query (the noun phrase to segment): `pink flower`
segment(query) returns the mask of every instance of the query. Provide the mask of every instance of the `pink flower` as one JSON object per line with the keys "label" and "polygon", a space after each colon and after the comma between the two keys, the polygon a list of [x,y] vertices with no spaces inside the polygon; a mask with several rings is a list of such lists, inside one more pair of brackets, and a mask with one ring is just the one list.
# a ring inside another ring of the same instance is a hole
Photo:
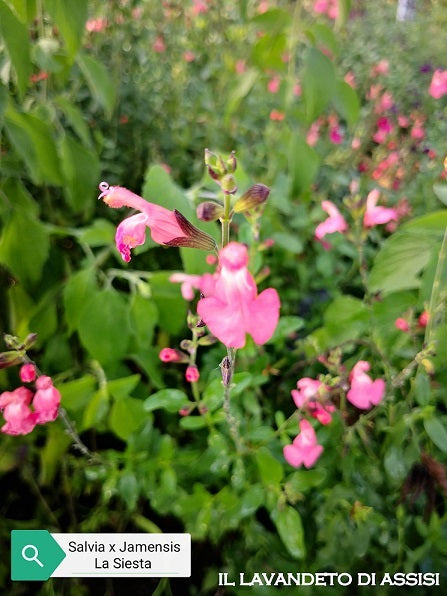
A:
{"label": "pink flower", "polygon": [[107,26],[107,21],[108,20],[99,18],[97,19],[90,19],[86,21],[85,27],[88,32],[100,32],[104,30]]}
{"label": "pink flower", "polygon": [[302,87],[300,83],[298,81],[293,87],[293,95],[296,97],[300,97],[302,94]]}
{"label": "pink flower", "polygon": [[236,61],[235,69],[237,74],[242,74],[245,72],[246,68],[246,64],[245,60],[241,59],[240,59]]}
{"label": "pink flower", "polygon": [[215,275],[206,274],[202,277],[201,288],[205,297],[198,302],[197,309],[198,314],[217,338],[228,347],[239,348],[244,347],[247,333],[251,335],[257,344],[263,344],[271,338],[278,323],[280,303],[278,295],[275,289],[269,288],[257,295],[257,287],[252,275],[247,269],[248,261],[248,252],[246,246],[232,241],[220,251],[219,260],[220,267]]}
{"label": "pink flower", "polygon": [[380,117],[377,122],[377,131],[373,136],[373,140],[378,143],[383,143],[392,131],[393,127],[389,119],[385,117]]}
{"label": "pink flower", "polygon": [[124,261],[129,262],[131,258],[130,249],[145,243],[146,227],[150,228],[152,238],[155,242],[169,246],[188,246],[212,251],[216,245],[210,237],[193,226],[177,210],[171,211],[158,205],[149,202],[125,188],[117,186],[109,186],[106,182],[101,182],[99,187],[102,192],[99,197],[109,206],[113,208],[119,208],[125,206],[139,210],[139,214],[133,215],[121,222],[117,229],[115,237],[116,245]]}
{"label": "pink flower", "polygon": [[34,364],[30,363],[26,363],[21,367],[20,372],[20,378],[22,382],[27,383],[34,381],[36,377],[36,368]]}
{"label": "pink flower", "polygon": [[284,456],[287,462],[294,467],[299,467],[304,464],[307,469],[313,466],[323,451],[323,447],[317,443],[316,433],[311,425],[307,420],[304,419],[300,421],[300,434],[298,434],[291,445],[286,445],[283,449]]}
{"label": "pink flower", "polygon": [[190,51],[185,51],[183,54],[183,59],[184,61],[189,63],[194,61],[196,57],[194,53]]}
{"label": "pink flower", "polygon": [[273,94],[275,94],[278,92],[280,85],[280,79],[278,76],[274,76],[269,80],[268,85],[268,91]]}
{"label": "pink flower", "polygon": [[378,404],[383,399],[385,392],[385,382],[381,379],[372,380],[366,373],[370,368],[370,364],[366,361],[359,361],[353,368],[350,375],[350,379],[351,387],[347,394],[347,399],[355,406],[360,409],[368,409],[373,406]]}
{"label": "pink flower", "polygon": [[354,73],[351,71],[350,71],[345,75],[344,80],[348,85],[355,89],[356,88],[355,77]]}
{"label": "pink flower", "polygon": [[208,10],[207,4],[201,0],[193,0],[193,5],[191,9],[192,15],[197,16],[202,13],[206,13]]}
{"label": "pink flower", "polygon": [[175,283],[181,283],[181,292],[184,299],[190,301],[194,299],[194,289],[200,289],[201,276],[197,275],[193,275],[182,273],[174,273],[169,277],[169,281]]}
{"label": "pink flower", "polygon": [[366,210],[364,216],[363,223],[366,228],[375,226],[375,225],[387,223],[392,220],[398,221],[398,215],[395,209],[380,206],[376,206],[380,195],[380,193],[377,189],[373,189],[367,196],[366,205]]}
{"label": "pink flower", "polygon": [[317,240],[321,240],[328,234],[338,232],[342,233],[346,231],[348,227],[345,220],[335,205],[330,201],[326,200],[321,203],[322,209],[328,213],[329,217],[323,222],[318,225],[315,231],[315,237]]}
{"label": "pink flower", "polygon": [[434,73],[431,81],[429,89],[429,93],[433,98],[438,99],[447,94],[447,70],[443,70],[437,69]]}
{"label": "pink flower", "polygon": [[371,76],[377,76],[381,74],[386,76],[388,74],[389,70],[389,64],[388,60],[384,59],[380,60],[377,64],[373,66],[371,74],[373,75]]}
{"label": "pink flower", "polygon": [[198,369],[195,365],[191,365],[189,366],[188,366],[185,373],[185,377],[188,382],[193,383],[197,382],[199,380],[200,374]]}
{"label": "pink flower", "polygon": [[29,406],[33,395],[31,391],[24,387],[20,387],[11,392],[3,392],[0,396],[0,409],[3,410],[3,415],[6,422],[1,429],[3,433],[11,435],[24,435],[30,433],[34,428],[36,424],[36,414],[32,412]]}
{"label": "pink flower", "polygon": [[277,110],[272,110],[270,113],[270,119],[273,121],[283,121],[285,117],[285,116],[284,112]]}
{"label": "pink flower", "polygon": [[361,146],[361,140],[359,137],[355,137],[352,139],[351,148],[354,150],[358,150]]}
{"label": "pink flower", "polygon": [[61,399],[60,392],[54,387],[52,379],[48,376],[41,375],[36,381],[36,386],[37,390],[34,396],[33,403],[34,410],[37,415],[36,422],[40,424],[56,420]]}
{"label": "pink flower", "polygon": [[419,316],[418,321],[418,325],[423,328],[424,328],[427,326],[430,316],[428,311],[423,311],[421,315]]}
{"label": "pink flower", "polygon": [[401,128],[407,128],[409,125],[409,120],[406,116],[402,115],[399,115],[398,118],[398,123]]}
{"label": "pink flower", "polygon": [[425,131],[423,125],[421,121],[416,121],[414,125],[411,130],[410,134],[411,138],[418,140],[421,140],[425,138]]}
{"label": "pink flower", "polygon": [[330,127],[329,132],[329,138],[332,144],[341,144],[343,141],[343,135],[339,126],[335,125]]}
{"label": "pink flower", "polygon": [[307,144],[312,147],[315,146],[319,138],[320,123],[317,121],[313,123],[312,123],[307,133],[306,140]]}
{"label": "pink flower", "polygon": [[152,45],[152,48],[155,52],[160,53],[162,53],[166,51],[166,46],[162,36],[160,35],[159,34]]}
{"label": "pink flower", "polygon": [[395,320],[395,327],[399,330],[403,332],[408,332],[409,330],[409,325],[408,323],[404,318],[400,317]]}
{"label": "pink flower", "polygon": [[328,391],[328,387],[319,381],[308,378],[302,378],[297,383],[297,390],[292,390],[291,394],[297,408],[305,408],[311,416],[317,419],[323,425],[329,424],[332,420],[331,412],[335,411],[335,405],[328,403],[321,403],[317,400],[322,397],[322,395]]}
{"label": "pink flower", "polygon": [[170,348],[164,348],[159,352],[159,357],[162,362],[184,362],[187,357],[184,353],[174,349]]}

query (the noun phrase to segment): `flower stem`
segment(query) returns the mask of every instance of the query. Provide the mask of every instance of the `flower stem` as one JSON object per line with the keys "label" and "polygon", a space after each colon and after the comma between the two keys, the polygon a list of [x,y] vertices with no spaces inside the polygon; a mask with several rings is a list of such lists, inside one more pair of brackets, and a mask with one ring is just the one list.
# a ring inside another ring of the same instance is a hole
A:
{"label": "flower stem", "polygon": [[232,413],[231,410],[230,396],[232,384],[231,382],[234,374],[236,358],[236,349],[232,348],[227,348],[227,356],[228,368],[225,376],[224,377],[224,403],[223,405],[225,414],[229,427],[231,436],[239,453],[243,450],[243,445],[239,430],[239,425],[237,420]]}

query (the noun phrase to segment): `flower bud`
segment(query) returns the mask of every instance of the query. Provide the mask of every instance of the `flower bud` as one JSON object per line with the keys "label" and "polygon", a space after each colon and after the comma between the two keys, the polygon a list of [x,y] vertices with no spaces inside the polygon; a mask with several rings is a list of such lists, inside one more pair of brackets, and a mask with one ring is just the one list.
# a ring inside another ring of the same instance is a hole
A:
{"label": "flower bud", "polygon": [[234,173],[237,167],[237,162],[234,151],[232,151],[229,157],[226,162],[227,172],[230,173]]}
{"label": "flower bud", "polygon": [[188,382],[193,383],[197,382],[199,380],[200,374],[198,369],[195,365],[191,365],[189,366],[188,366],[185,373],[185,377]]}
{"label": "flower bud", "polygon": [[202,337],[198,340],[198,344],[201,346],[209,346],[214,344],[217,342],[217,338],[213,335],[212,334],[208,334],[208,335]]}
{"label": "flower bud", "polygon": [[188,356],[181,351],[170,348],[164,348],[159,352],[159,357],[162,362],[188,362]]}
{"label": "flower bud", "polygon": [[233,208],[234,213],[238,213],[245,212],[255,208],[265,202],[271,190],[266,186],[262,184],[255,184],[246,191],[236,202]]}
{"label": "flower bud", "polygon": [[36,342],[38,337],[37,333],[30,333],[25,339],[24,344],[24,348],[25,350],[29,350]]}
{"label": "flower bud", "polygon": [[175,218],[185,236],[181,236],[164,243],[167,246],[184,247],[195,248],[210,251],[217,251],[217,246],[215,240],[209,235],[197,228],[183,216],[180,212],[175,209],[174,212]]}
{"label": "flower bud", "polygon": [[234,176],[231,174],[227,174],[221,178],[220,184],[222,189],[222,191],[226,194],[232,194],[236,193],[237,189],[236,181]]}
{"label": "flower bud", "polygon": [[196,212],[198,219],[206,222],[210,222],[218,220],[223,214],[224,210],[222,206],[212,201],[207,201],[198,205]]}
{"label": "flower bud", "polygon": [[28,383],[34,381],[36,378],[36,368],[34,364],[30,363],[24,363],[20,370],[20,378],[23,383]]}
{"label": "flower bud", "polygon": [[21,353],[15,350],[10,350],[12,351],[8,351],[0,353],[0,369],[6,368],[20,364],[23,360],[23,357]]}
{"label": "flower bud", "polygon": [[224,174],[225,174],[227,170],[226,166],[221,157],[211,152],[207,149],[205,149],[205,164],[212,179],[219,181]]}
{"label": "flower bud", "polygon": [[231,364],[229,359],[226,355],[220,364],[222,378],[224,386],[228,386],[231,382],[232,376]]}
{"label": "flower bud", "polygon": [[197,326],[197,325],[200,320],[199,316],[196,314],[194,314],[190,311],[188,311],[187,318],[187,324],[188,328],[192,329]]}
{"label": "flower bud", "polygon": [[181,349],[186,351],[190,353],[195,350],[194,344],[191,340],[185,339],[181,341],[180,345]]}

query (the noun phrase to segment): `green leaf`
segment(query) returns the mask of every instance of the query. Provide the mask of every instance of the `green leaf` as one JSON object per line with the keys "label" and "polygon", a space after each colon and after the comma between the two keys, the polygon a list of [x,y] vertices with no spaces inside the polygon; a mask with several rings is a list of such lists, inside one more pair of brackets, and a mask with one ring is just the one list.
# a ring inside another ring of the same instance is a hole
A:
{"label": "green leaf", "polygon": [[8,103],[8,91],[7,87],[0,82],[0,119],[2,119]]}
{"label": "green leaf", "polygon": [[336,93],[336,83],[335,70],[332,62],[320,51],[315,48],[310,48],[305,58],[302,79],[302,95],[305,106],[307,121],[309,123],[313,122],[323,111]]}
{"label": "green leaf", "polygon": [[300,492],[305,491],[320,485],[327,478],[327,473],[325,469],[319,468],[320,469],[304,470],[298,470],[289,475],[286,482],[287,489],[296,492]]}
{"label": "green leaf", "polygon": [[447,205],[447,184],[444,184],[438,183],[433,185],[433,190],[435,194],[441,202]]}
{"label": "green leaf", "polygon": [[78,327],[79,335],[81,342],[93,358],[97,359],[103,364],[119,360],[126,355],[130,339],[129,320],[127,305],[125,300],[116,290],[109,289],[95,293],[87,304],[81,315]]}
{"label": "green leaf", "polygon": [[110,221],[100,218],[93,221],[92,225],[81,230],[79,236],[79,241],[86,244],[91,247],[109,246],[113,244],[116,230],[115,226]]}
{"label": "green leaf", "polygon": [[120,478],[118,484],[118,492],[121,497],[125,502],[128,509],[131,510],[135,509],[137,502],[139,494],[139,487],[137,479],[133,473],[129,472],[124,472]]}
{"label": "green leaf", "polygon": [[114,83],[110,77],[107,68],[95,59],[88,55],[82,53],[77,56],[77,62],[89,88],[94,98],[104,109],[108,118],[111,118],[115,104],[116,96],[116,92]]}
{"label": "green leaf", "polygon": [[283,60],[283,56],[287,49],[287,36],[281,32],[277,34],[273,33],[272,34],[268,33],[259,38],[254,44],[251,55],[252,60],[255,65],[264,72],[268,69],[280,71],[284,70],[285,64]]}
{"label": "green leaf", "polygon": [[116,400],[112,406],[109,417],[109,425],[112,431],[121,439],[126,441],[132,433],[136,431],[145,421],[143,403],[141,400],[130,397],[127,397]]}
{"label": "green leaf", "polygon": [[143,348],[152,344],[155,326],[158,320],[158,311],[156,306],[153,301],[140,295],[135,293],[131,298],[130,309],[131,326],[137,343]]}
{"label": "green leaf", "polygon": [[29,113],[22,113],[14,109],[10,102],[5,114],[5,125],[8,136],[15,150],[24,161],[29,170],[33,182],[38,185],[46,184],[63,186],[64,182],[51,126],[43,120]]}
{"label": "green leaf", "polygon": [[337,111],[348,124],[352,126],[358,121],[360,114],[360,104],[358,96],[355,90],[350,85],[343,81],[338,81],[335,89],[335,93],[333,97],[333,102]]}
{"label": "green leaf", "polygon": [[100,175],[100,166],[99,159],[96,152],[84,146],[68,134],[65,134],[62,138],[60,144],[60,149],[62,164],[62,168],[65,179],[64,192],[69,204],[75,213],[84,213],[85,217],[92,213],[95,207],[98,180]]}
{"label": "green leaf", "polygon": [[7,0],[7,2],[13,10],[15,14],[22,23],[26,24],[31,22],[36,15],[36,0]]}
{"label": "green leaf", "polygon": [[346,295],[342,295],[335,298],[333,302],[329,305],[324,314],[325,327],[328,332],[331,339],[331,344],[341,343],[350,339],[356,338],[364,331],[368,324],[369,320],[368,310],[364,303],[360,300],[351,296]]}
{"label": "green leaf", "polygon": [[226,101],[226,105],[224,121],[225,125],[229,125],[230,122],[233,115],[237,112],[242,101],[250,92],[254,86],[259,76],[258,72],[254,69],[250,69],[241,75],[241,77],[230,91]]}
{"label": "green leaf", "polygon": [[266,447],[261,447],[256,453],[256,460],[262,483],[267,486],[274,485],[278,485],[281,483],[284,474],[283,467],[279,461],[274,457]]}
{"label": "green leaf", "polygon": [[294,333],[298,330],[303,328],[305,324],[304,320],[300,317],[296,316],[284,316],[280,318],[278,324],[276,328],[273,337],[269,341],[269,343],[274,343],[285,340],[289,336]]}
{"label": "green leaf", "polygon": [[187,302],[181,297],[179,285],[168,281],[172,272],[156,272],[151,277],[151,281],[152,298],[157,308],[159,315],[158,325],[169,333],[175,334],[179,333],[184,327],[187,310]]}
{"label": "green leaf", "polygon": [[0,241],[0,263],[4,264],[23,284],[33,283],[38,281],[41,277],[43,267],[48,257],[50,248],[49,235],[44,225],[36,218],[21,210],[15,210],[10,218],[6,223]]}
{"label": "green leaf", "polygon": [[27,27],[20,21],[5,3],[3,0],[0,0],[0,31],[4,40],[10,59],[17,76],[17,85],[20,95],[23,96],[29,83],[29,78],[32,71],[32,66],[30,56],[30,47],[28,31]]}
{"label": "green leaf", "polygon": [[68,327],[70,333],[77,329],[84,309],[91,296],[96,290],[96,275],[94,269],[90,268],[89,269],[81,270],[71,275],[66,282],[63,293],[63,299],[65,311],[65,317]]}
{"label": "green leaf", "polygon": [[76,411],[83,410],[92,397],[95,392],[97,381],[92,375],[86,375],[78,379],[61,383],[59,390],[61,394],[61,406],[70,411]]}
{"label": "green leaf", "polygon": [[296,233],[293,234],[285,232],[276,232],[271,234],[271,238],[275,241],[275,245],[280,247],[287,251],[295,254],[299,254],[303,252],[303,243]]}
{"label": "green leaf", "polygon": [[183,407],[189,403],[188,397],[184,392],[177,389],[162,389],[147,398],[144,402],[144,410],[147,412],[153,411],[157,409],[164,409],[171,413],[177,413]]}
{"label": "green leaf", "polygon": [[430,438],[437,447],[443,452],[447,452],[447,431],[445,427],[439,419],[440,418],[430,418],[424,420],[424,426],[425,430]]}
{"label": "green leaf", "polygon": [[138,384],[141,378],[139,374],[136,374],[116,379],[107,382],[107,390],[116,400],[123,399],[129,396]]}
{"label": "green leaf", "polygon": [[264,31],[277,32],[288,27],[292,24],[292,19],[289,13],[283,9],[275,8],[271,8],[265,12],[254,17],[251,21],[255,26],[260,27]]}
{"label": "green leaf", "polygon": [[146,172],[142,195],[147,200],[162,206],[170,210],[176,209],[189,219],[190,215],[194,211],[182,189],[174,183],[169,174],[159,165],[152,165]]}
{"label": "green leaf", "polygon": [[84,29],[88,14],[88,0],[45,0],[45,7],[48,11],[61,34],[66,46],[70,58],[73,59],[77,52],[81,44],[84,33]]}
{"label": "green leaf", "polygon": [[182,429],[189,430],[197,430],[206,427],[206,421],[204,416],[188,416],[180,419],[179,424]]}
{"label": "green leaf", "polygon": [[65,97],[59,96],[53,101],[64,113],[69,123],[84,145],[90,148],[93,147],[92,139],[88,125],[82,111]]}
{"label": "green leaf", "polygon": [[431,395],[430,378],[426,372],[421,368],[420,368],[417,373],[414,383],[415,389],[415,396],[417,403],[421,406],[425,406],[430,403]]}
{"label": "green leaf", "polygon": [[308,189],[314,180],[319,168],[320,162],[319,156],[314,149],[307,144],[304,138],[299,135],[294,135],[291,139],[288,156],[289,164],[289,171],[291,178],[291,191],[292,197],[299,195]]}
{"label": "green leaf", "polygon": [[286,504],[282,509],[277,508],[271,512],[271,517],[276,526],[279,535],[284,545],[291,556],[295,559],[301,560],[305,558],[306,552],[303,527],[300,515],[296,509]]}

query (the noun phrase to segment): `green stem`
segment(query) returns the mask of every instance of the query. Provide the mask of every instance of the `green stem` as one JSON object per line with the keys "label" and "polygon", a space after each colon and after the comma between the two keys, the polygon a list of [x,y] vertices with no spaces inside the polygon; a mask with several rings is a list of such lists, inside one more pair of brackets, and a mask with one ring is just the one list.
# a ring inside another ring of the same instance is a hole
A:
{"label": "green stem", "polygon": [[221,219],[222,229],[222,248],[228,244],[230,240],[230,235],[231,213],[231,202],[230,195],[224,193],[224,213]]}

